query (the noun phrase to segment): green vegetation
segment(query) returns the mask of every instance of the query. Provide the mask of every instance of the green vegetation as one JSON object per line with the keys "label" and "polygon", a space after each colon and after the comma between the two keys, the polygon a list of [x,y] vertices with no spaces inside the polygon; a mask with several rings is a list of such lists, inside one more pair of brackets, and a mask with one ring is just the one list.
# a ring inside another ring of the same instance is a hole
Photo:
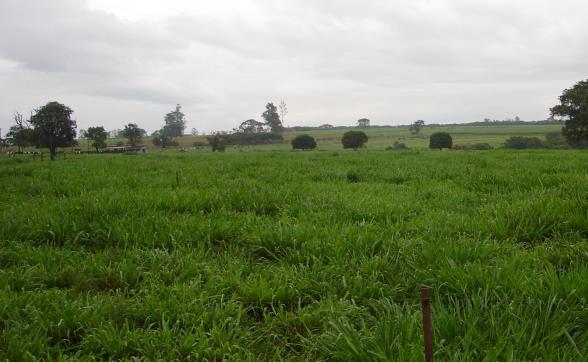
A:
{"label": "green vegetation", "polygon": [[403,143],[397,141],[396,140],[392,146],[390,146],[386,147],[386,151],[401,150],[408,150],[409,148]]}
{"label": "green vegetation", "polygon": [[563,133],[569,144],[578,147],[588,147],[588,80],[584,80],[577,83],[570,89],[565,89],[559,98],[560,103],[551,109],[552,116],[561,117],[565,119],[565,126],[563,129]]}
{"label": "green vegetation", "polygon": [[533,149],[544,148],[545,146],[541,139],[534,137],[513,136],[506,141],[504,145],[505,148],[520,149]]}
{"label": "green vegetation", "polygon": [[272,133],[278,133],[283,130],[283,126],[282,121],[279,116],[277,107],[271,102],[266,105],[266,111],[262,114],[262,118],[265,120],[265,124],[269,127]]}
{"label": "green vegetation", "polygon": [[151,141],[154,146],[162,148],[176,147],[180,144],[172,137],[167,135],[163,128],[162,130],[156,131],[152,134],[151,139]]}
{"label": "green vegetation", "polygon": [[226,148],[226,141],[224,136],[219,134],[215,134],[215,135],[208,136],[207,139],[208,143],[211,147],[212,152],[224,152]]}
{"label": "green vegetation", "polygon": [[338,152],[197,152],[136,155],[80,155],[45,163],[22,157],[0,158],[2,192],[0,198],[0,359],[147,359],[244,360],[294,359],[299,360],[423,360],[419,287],[428,286],[433,292],[433,320],[437,360],[582,360],[588,357],[588,153],[576,150],[495,150],[484,152],[410,150],[402,152],[346,151],[338,143]]}
{"label": "green vegetation", "polygon": [[[496,148],[502,147],[507,139],[512,136],[523,136],[545,138],[548,133],[561,133],[562,125],[525,124],[521,125],[497,126],[498,125],[480,126],[427,126],[421,130],[419,136],[411,134],[409,127],[383,128],[369,128],[360,130],[368,136],[369,141],[364,148],[375,150],[382,150],[398,141],[411,149],[420,148],[428,148],[430,134],[440,131],[450,133],[455,143],[465,146],[478,143],[487,143]],[[341,138],[348,129],[331,129],[296,131],[286,131],[282,133],[284,143],[272,143],[252,146],[245,149],[264,150],[281,150],[285,151],[291,149],[291,140],[299,135],[307,134],[315,138],[319,150],[342,150]],[[188,148],[193,147],[194,142],[206,143],[206,136],[202,135],[195,136],[186,135],[176,139],[181,147]],[[108,143],[114,145],[123,139],[109,139]]]}
{"label": "green vegetation", "polygon": [[341,137],[341,141],[343,148],[348,149],[356,149],[364,147],[368,141],[368,137],[364,132],[351,130],[353,131],[348,131],[344,133],[342,139]]}
{"label": "green vegetation", "polygon": [[6,143],[11,145],[16,146],[18,154],[24,148],[29,147],[34,145],[35,134],[33,129],[28,121],[24,119],[21,113],[15,112],[14,117],[15,125],[11,126],[7,135]]}
{"label": "green vegetation", "polygon": [[444,148],[451,149],[453,145],[453,141],[451,136],[449,133],[445,132],[436,132],[430,136],[429,144],[429,148],[434,149],[442,149]]}
{"label": "green vegetation", "polygon": [[294,138],[291,142],[293,149],[307,149],[305,150],[315,149],[317,146],[315,139],[311,136],[307,135],[299,135]]}
{"label": "green vegetation", "polygon": [[425,126],[425,122],[422,120],[418,120],[416,121],[410,125],[409,129],[411,133],[411,134],[418,135],[423,127]]}
{"label": "green vegetation", "polygon": [[135,123],[130,123],[126,125],[121,133],[121,136],[127,139],[129,144],[132,146],[136,146],[143,141],[143,137],[146,135],[146,131],[142,129]]}
{"label": "green vegetation", "polygon": [[101,125],[97,127],[89,127],[85,132],[80,132],[82,137],[88,140],[94,141],[91,146],[95,148],[96,152],[106,147],[107,132],[105,130]]}
{"label": "green vegetation", "polygon": [[36,147],[48,148],[52,160],[55,158],[58,147],[67,147],[71,146],[75,143],[76,131],[76,122],[70,118],[73,110],[66,106],[57,102],[49,102],[44,106],[37,109],[30,119],[30,123],[33,128],[32,134]]}
{"label": "green vegetation", "polygon": [[178,104],[175,110],[165,115],[165,124],[159,132],[162,135],[169,138],[178,137],[182,136],[186,127],[185,115],[181,110],[181,106],[182,105]]}
{"label": "green vegetation", "polygon": [[487,143],[476,143],[478,144],[473,144],[463,147],[463,149],[470,150],[490,150],[494,148],[489,144]]}

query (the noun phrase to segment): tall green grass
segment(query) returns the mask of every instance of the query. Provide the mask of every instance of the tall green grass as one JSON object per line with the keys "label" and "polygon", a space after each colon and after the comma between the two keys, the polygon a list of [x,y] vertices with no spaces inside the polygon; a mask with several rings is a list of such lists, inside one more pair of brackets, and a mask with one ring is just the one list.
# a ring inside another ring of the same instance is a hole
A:
{"label": "tall green grass", "polygon": [[260,152],[215,154],[207,153],[79,156],[53,162],[13,158],[0,160],[0,358],[9,360],[107,358],[268,360],[272,359],[417,360],[423,357],[418,288],[426,285],[432,289],[436,358],[464,360],[580,360],[588,358],[588,153],[577,151],[538,151],[516,152],[499,150],[488,152]]}

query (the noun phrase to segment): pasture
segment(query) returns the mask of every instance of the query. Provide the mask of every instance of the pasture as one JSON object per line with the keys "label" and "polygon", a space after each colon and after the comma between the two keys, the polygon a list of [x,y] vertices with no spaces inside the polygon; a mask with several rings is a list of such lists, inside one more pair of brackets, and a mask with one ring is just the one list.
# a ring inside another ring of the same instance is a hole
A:
{"label": "pasture", "polygon": [[[326,145],[324,151],[298,152],[281,151],[169,152],[140,155],[78,155],[52,162],[18,158],[0,158],[0,359],[119,358],[234,360],[419,360],[423,359],[419,287],[432,288],[436,359],[441,360],[580,360],[588,357],[588,158],[586,151],[421,151],[379,152],[374,141],[367,150],[345,151]],[[462,143],[454,131],[454,143]],[[381,148],[392,143],[387,137]]]}

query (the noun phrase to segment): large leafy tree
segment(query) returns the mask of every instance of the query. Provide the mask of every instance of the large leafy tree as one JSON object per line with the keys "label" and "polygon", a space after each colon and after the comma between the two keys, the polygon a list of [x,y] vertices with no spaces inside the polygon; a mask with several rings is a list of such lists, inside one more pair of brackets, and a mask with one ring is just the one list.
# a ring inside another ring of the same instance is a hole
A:
{"label": "large leafy tree", "polygon": [[168,137],[181,137],[183,134],[186,127],[186,122],[184,118],[184,115],[181,111],[181,105],[178,104],[175,110],[165,115],[165,124],[161,131],[162,134]]}
{"label": "large leafy tree", "polygon": [[275,105],[271,102],[266,105],[266,111],[262,115],[262,117],[265,121],[266,125],[270,128],[271,132],[280,132],[283,130],[283,126],[279,116],[278,111]]}
{"label": "large leafy tree", "polygon": [[108,134],[102,125],[97,127],[89,127],[84,133],[84,137],[88,139],[93,141],[92,146],[95,147],[97,153],[101,149],[106,147],[106,139],[108,138]]}
{"label": "large leafy tree", "polygon": [[67,147],[75,144],[76,130],[76,122],[70,118],[74,110],[66,106],[57,102],[49,102],[44,106],[36,110],[30,122],[34,129],[34,135],[36,146],[49,148],[51,159],[54,160],[56,155],[56,151],[58,147]]}
{"label": "large leafy tree", "polygon": [[126,125],[125,126],[125,127],[120,134],[122,137],[127,138],[129,143],[131,146],[135,146],[142,141],[142,137],[146,134],[145,130],[141,129],[136,123],[130,123]]}
{"label": "large leafy tree", "polygon": [[562,130],[563,135],[571,145],[578,147],[588,147],[588,80],[577,82],[571,89],[565,89],[559,99],[560,103],[550,109],[552,116],[557,117],[565,118],[565,125]]}

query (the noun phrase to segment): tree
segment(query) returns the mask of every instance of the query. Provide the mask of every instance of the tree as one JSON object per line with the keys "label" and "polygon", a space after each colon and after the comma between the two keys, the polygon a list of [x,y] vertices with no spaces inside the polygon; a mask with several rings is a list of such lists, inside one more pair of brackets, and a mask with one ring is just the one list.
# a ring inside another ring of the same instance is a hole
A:
{"label": "tree", "polygon": [[513,136],[506,140],[504,146],[505,148],[518,149],[540,148],[544,148],[544,143],[538,137],[533,137]]}
{"label": "tree", "polygon": [[177,104],[175,111],[168,113],[165,117],[165,124],[162,130],[163,134],[169,137],[182,137],[186,126],[186,123],[184,119],[184,115],[181,111],[181,104]]}
{"label": "tree", "polygon": [[565,125],[562,130],[562,133],[570,145],[577,147],[588,147],[588,80],[577,82],[571,89],[565,89],[559,99],[559,104],[550,109],[552,116],[565,119]]}
{"label": "tree", "polygon": [[212,152],[224,152],[226,147],[226,143],[222,134],[217,133],[215,134],[207,137],[207,140],[210,146],[211,146]]}
{"label": "tree", "polygon": [[550,148],[562,149],[568,147],[568,144],[566,140],[563,136],[561,132],[550,132],[545,135],[546,138],[545,143],[545,147]]}
{"label": "tree", "polygon": [[66,106],[57,102],[49,102],[44,106],[36,110],[30,122],[34,129],[34,134],[35,142],[38,147],[44,147],[49,148],[51,160],[55,159],[57,147],[67,147],[76,144],[76,122],[70,118],[73,110]]}
{"label": "tree", "polygon": [[101,149],[106,147],[106,141],[108,134],[106,130],[101,126],[96,127],[90,127],[83,133],[83,137],[93,141],[92,145],[96,150],[97,153]]}
{"label": "tree", "polygon": [[424,126],[425,124],[423,120],[416,120],[409,128],[411,134],[415,135],[419,135],[419,134],[421,130]]}
{"label": "tree", "polygon": [[252,119],[242,122],[237,130],[237,132],[244,133],[248,134],[261,133],[265,132],[264,123],[256,121]]}
{"label": "tree", "polygon": [[364,147],[365,143],[367,143],[368,139],[367,135],[361,131],[348,131],[343,135],[342,140],[343,148],[351,148],[355,149],[359,148]]}
{"label": "tree", "polygon": [[370,126],[370,120],[366,118],[363,118],[357,121],[358,126],[356,127],[361,128],[369,128]]}
{"label": "tree", "polygon": [[283,130],[283,126],[276,108],[276,106],[271,102],[266,105],[266,111],[262,114],[262,118],[265,120],[265,124],[270,128],[271,132],[280,132]]}
{"label": "tree", "polygon": [[446,148],[451,149],[453,145],[453,143],[451,135],[445,132],[438,132],[431,135],[430,140],[429,148],[434,149],[439,149]]}
{"label": "tree", "polygon": [[281,100],[279,106],[279,111],[281,118],[282,123],[285,123],[285,117],[288,113],[288,109],[286,104],[285,101]]}
{"label": "tree", "polygon": [[14,115],[14,120],[16,124],[10,127],[9,131],[7,134],[7,138],[6,142],[18,147],[17,148],[17,152],[20,153],[22,148],[30,146],[34,144],[34,131],[31,127],[29,122],[23,119],[23,117],[20,113],[16,112]]}
{"label": "tree", "polygon": [[158,130],[160,131],[155,131],[152,135],[152,143],[157,147],[165,148],[170,147],[176,147],[178,146],[178,142],[173,139],[173,138],[166,135],[163,131],[164,130]]}
{"label": "tree", "polygon": [[194,136],[198,136],[199,133],[197,129],[196,128],[192,128],[191,131],[191,135]]}
{"label": "tree", "polygon": [[140,128],[139,128],[137,124],[133,123],[130,123],[124,126],[126,127],[120,132],[120,136],[127,138],[131,146],[135,146],[142,141],[142,138],[146,131]]}
{"label": "tree", "polygon": [[291,142],[293,149],[315,149],[317,145],[316,141],[315,140],[312,136],[308,135],[297,135]]}

